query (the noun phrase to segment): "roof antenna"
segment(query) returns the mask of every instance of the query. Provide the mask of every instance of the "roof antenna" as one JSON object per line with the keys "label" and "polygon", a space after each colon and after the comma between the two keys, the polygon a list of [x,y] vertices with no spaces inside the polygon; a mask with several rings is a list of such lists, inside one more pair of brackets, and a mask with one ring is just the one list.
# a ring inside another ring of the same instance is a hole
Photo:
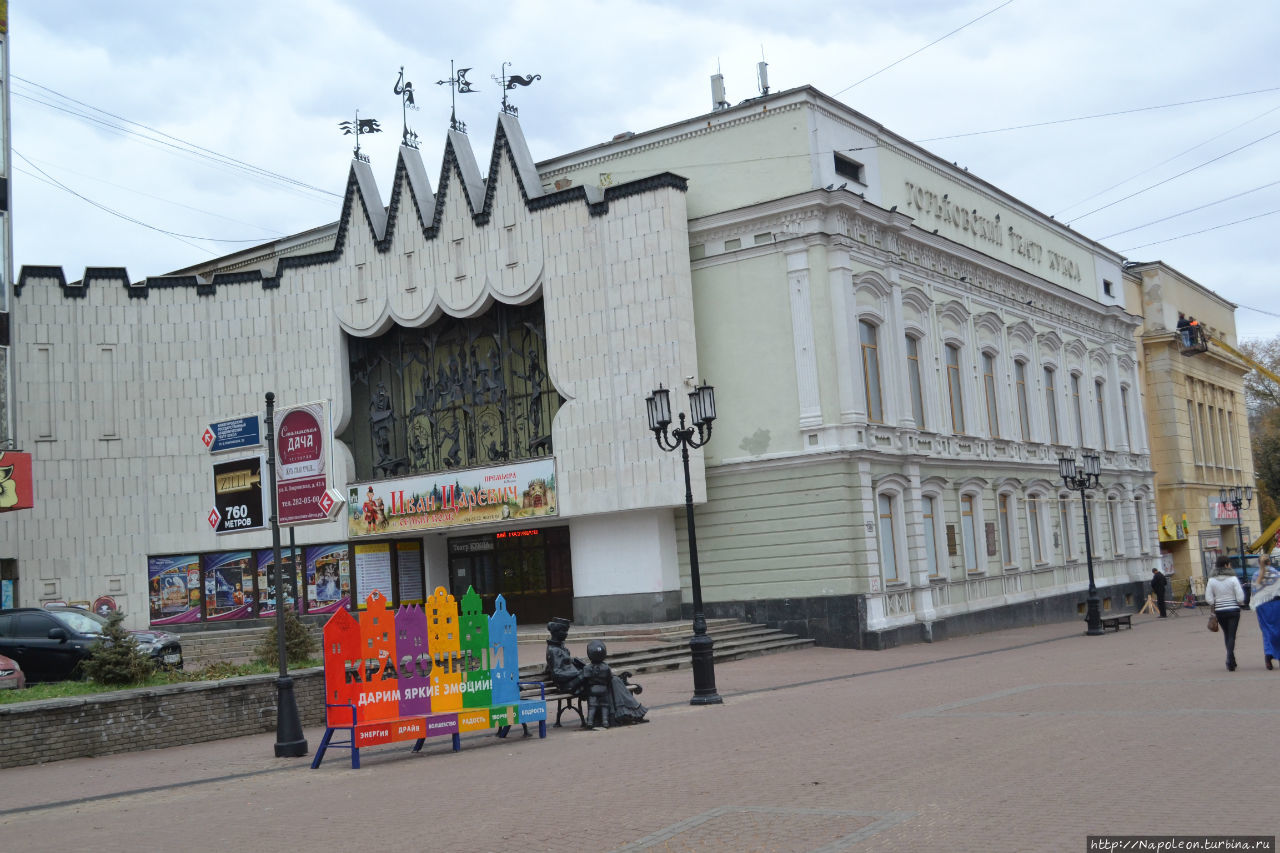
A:
{"label": "roof antenna", "polygon": [[757,65],[758,86],[761,96],[769,95],[769,88],[767,72],[768,63],[764,59],[764,52],[763,45],[761,45],[762,55],[762,59]]}
{"label": "roof antenna", "polygon": [[720,72],[719,60],[717,63],[717,73],[711,77],[711,82],[713,101],[713,111],[719,111],[729,108],[730,105],[726,98],[723,75]]}

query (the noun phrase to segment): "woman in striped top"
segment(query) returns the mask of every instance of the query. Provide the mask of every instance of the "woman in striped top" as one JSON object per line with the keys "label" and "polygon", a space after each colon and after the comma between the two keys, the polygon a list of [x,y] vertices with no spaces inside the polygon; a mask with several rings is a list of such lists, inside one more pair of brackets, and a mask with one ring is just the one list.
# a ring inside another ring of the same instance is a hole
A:
{"label": "woman in striped top", "polygon": [[1218,621],[1227,651],[1226,666],[1229,671],[1234,671],[1237,666],[1235,655],[1235,641],[1240,615],[1240,608],[1245,599],[1244,591],[1232,568],[1228,557],[1222,556],[1217,559],[1215,573],[1206,586],[1205,598],[1214,611]]}

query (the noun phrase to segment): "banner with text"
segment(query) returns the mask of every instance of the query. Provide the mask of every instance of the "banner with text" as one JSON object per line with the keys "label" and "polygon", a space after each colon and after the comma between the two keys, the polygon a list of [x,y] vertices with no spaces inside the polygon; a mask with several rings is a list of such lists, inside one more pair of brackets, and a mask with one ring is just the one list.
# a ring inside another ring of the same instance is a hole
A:
{"label": "banner with text", "polygon": [[[444,472],[428,475],[354,484],[348,487],[348,535],[352,538],[499,521],[557,516],[557,500],[554,459],[544,458],[496,467]],[[361,596],[368,591],[361,587]]]}

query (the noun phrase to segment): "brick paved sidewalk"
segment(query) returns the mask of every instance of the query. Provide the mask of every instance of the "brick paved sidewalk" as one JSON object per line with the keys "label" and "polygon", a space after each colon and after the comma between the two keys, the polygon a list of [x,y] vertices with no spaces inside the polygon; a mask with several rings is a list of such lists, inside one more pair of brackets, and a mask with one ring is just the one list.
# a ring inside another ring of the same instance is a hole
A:
{"label": "brick paved sidewalk", "polygon": [[[1276,750],[1257,734],[1280,723],[1280,671],[1264,671],[1256,620],[1244,613],[1237,649],[1241,669],[1228,674],[1220,635],[1205,632],[1202,610],[1176,618],[1136,617],[1133,630],[1086,638],[1077,623],[1013,630],[879,652],[813,649],[723,664],[716,669],[724,706],[690,707],[691,675],[686,670],[643,678],[652,723],[610,731],[552,730],[546,740],[471,736],[457,755],[435,740],[416,756],[404,744],[364,751],[359,772],[333,754],[319,770],[272,756],[273,735],[0,771],[0,839],[22,838],[21,850],[306,850],[468,851],[553,850],[572,837],[571,848],[586,851],[1084,850],[1087,834],[1274,834],[1278,822],[1274,803]],[[306,731],[313,750],[322,730]]]}

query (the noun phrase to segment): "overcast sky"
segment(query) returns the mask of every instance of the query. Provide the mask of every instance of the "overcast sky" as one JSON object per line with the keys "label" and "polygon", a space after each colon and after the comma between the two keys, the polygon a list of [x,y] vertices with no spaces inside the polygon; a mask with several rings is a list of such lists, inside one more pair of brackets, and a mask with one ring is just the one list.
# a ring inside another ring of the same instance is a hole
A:
{"label": "overcast sky", "polygon": [[[353,145],[336,124],[355,115],[379,119],[385,132],[361,138],[387,200],[401,130],[400,102],[392,90],[401,65],[416,91],[419,111],[409,114],[435,185],[450,108],[446,79],[453,58],[480,92],[457,99],[479,163],[486,164],[502,93],[490,76],[506,72],[543,78],[512,94],[534,159],[541,160],[607,140],[621,131],[643,131],[709,111],[709,76],[721,70],[731,103],[757,95],[755,63],[766,58],[772,91],[809,84],[1136,261],[1162,260],[1239,305],[1236,322],[1242,339],[1280,335],[1276,234],[1280,226],[1280,15],[1275,0],[1182,3],[1177,0],[927,0],[635,2],[631,0],[453,4],[325,0],[19,1],[9,3],[15,265],[58,265],[78,279],[86,266],[124,266],[135,281],[337,219]],[[221,156],[261,170],[232,167]]]}

